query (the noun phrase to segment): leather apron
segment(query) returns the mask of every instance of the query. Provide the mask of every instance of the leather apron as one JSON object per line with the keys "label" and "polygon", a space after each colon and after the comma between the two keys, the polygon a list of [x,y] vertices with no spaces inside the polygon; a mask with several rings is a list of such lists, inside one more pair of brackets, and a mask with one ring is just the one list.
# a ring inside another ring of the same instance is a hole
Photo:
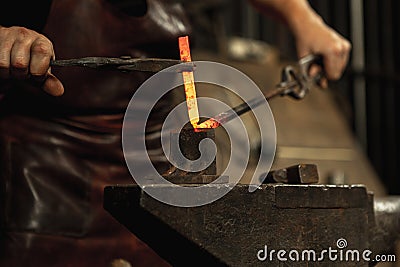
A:
{"label": "leather apron", "polygon": [[[3,94],[0,101],[0,169],[2,230],[0,240],[0,266],[109,266],[114,259],[122,258],[135,266],[167,266],[166,262],[139,240],[102,208],[103,190],[106,185],[134,183],[124,162],[121,145],[121,130],[123,116],[128,103],[137,87],[148,78],[150,74],[141,72],[123,73],[112,71],[101,71],[75,67],[71,68],[53,68],[52,71],[65,85],[65,94],[60,97],[51,97],[36,87],[16,82],[1,82],[0,89]],[[97,56],[118,57],[124,55],[135,57],[155,57],[178,58],[177,37],[190,33],[189,23],[180,5],[161,0],[148,0],[144,15],[137,17],[131,15],[117,5],[105,0],[53,0],[43,33],[53,42],[57,59]],[[157,132],[164,117],[169,111],[168,100],[157,105],[155,114],[148,124],[149,132]],[[158,150],[160,144],[155,140],[149,140],[150,149]],[[155,162],[161,171],[168,165],[158,156],[159,162]]]}

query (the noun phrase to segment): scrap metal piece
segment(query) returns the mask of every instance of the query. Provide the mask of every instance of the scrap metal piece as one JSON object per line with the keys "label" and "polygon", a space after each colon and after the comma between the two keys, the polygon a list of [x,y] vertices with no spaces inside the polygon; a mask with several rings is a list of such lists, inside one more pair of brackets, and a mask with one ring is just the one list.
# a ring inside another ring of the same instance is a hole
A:
{"label": "scrap metal piece", "polygon": [[158,72],[169,67],[179,64],[182,65],[173,70],[177,72],[189,71],[193,71],[194,67],[194,63],[185,62],[178,60],[172,59],[150,58],[139,58],[123,57],[119,58],[99,57],[86,57],[84,58],[69,59],[57,60],[53,60],[50,62],[50,66],[66,67],[69,66],[87,67],[88,68],[108,70],[131,71]]}
{"label": "scrap metal piece", "polygon": [[314,164],[300,164],[289,167],[277,170],[270,171],[265,179],[262,183],[275,183],[296,184],[314,184],[319,182],[319,176],[317,166]]}

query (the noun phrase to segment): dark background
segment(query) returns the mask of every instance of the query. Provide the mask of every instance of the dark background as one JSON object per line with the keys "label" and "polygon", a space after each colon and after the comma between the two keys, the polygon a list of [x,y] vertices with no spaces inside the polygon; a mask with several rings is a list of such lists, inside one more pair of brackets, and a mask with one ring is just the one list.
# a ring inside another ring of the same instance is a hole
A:
{"label": "dark background", "polygon": [[[323,18],[325,22],[351,41],[353,46],[351,58],[347,69],[341,80],[330,84],[336,98],[339,108],[343,112],[348,123],[386,188],[389,194],[400,194],[400,186],[397,176],[397,167],[400,163],[399,147],[400,143],[397,138],[400,133],[399,113],[400,109],[396,104],[399,94],[400,79],[398,75],[400,66],[400,53],[398,48],[400,44],[400,17],[398,13],[400,6],[400,2],[393,0],[384,0],[380,1],[372,0],[309,0],[310,4]],[[282,57],[291,60],[296,60],[296,56],[293,38],[286,27],[260,15],[244,0],[216,1],[184,1],[195,21],[195,27],[196,36],[204,36],[196,41],[196,45],[208,49],[214,49],[218,47],[218,40],[224,36],[237,36],[264,41],[279,48]],[[198,12],[202,12],[202,16],[194,15]]]}

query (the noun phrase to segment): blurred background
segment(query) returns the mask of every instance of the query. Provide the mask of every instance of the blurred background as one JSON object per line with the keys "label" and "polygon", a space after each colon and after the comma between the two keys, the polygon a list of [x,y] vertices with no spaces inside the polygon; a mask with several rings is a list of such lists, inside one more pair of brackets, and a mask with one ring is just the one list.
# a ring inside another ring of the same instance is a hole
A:
{"label": "blurred background", "polygon": [[[329,157],[325,160],[308,158],[312,162],[318,161],[325,176],[360,176],[350,181],[368,182],[368,175],[377,180],[369,189],[400,195],[400,188],[396,170],[400,162],[398,137],[400,133],[399,113],[400,109],[396,104],[399,94],[398,88],[400,79],[397,75],[400,63],[400,26],[398,13],[400,1],[388,0],[379,1],[369,0],[309,0],[310,4],[323,18],[325,22],[351,41],[353,48],[349,65],[342,79],[338,82],[330,83],[329,98],[334,104],[334,108],[325,103],[323,95],[321,100],[308,100],[304,113],[309,115],[317,112],[332,112],[323,118],[319,127],[326,131],[316,130],[316,139],[319,131],[331,139],[343,139],[354,138],[354,143],[345,141],[341,143],[336,140],[327,147],[322,143],[308,142],[318,149],[348,149],[359,153],[352,159],[354,164],[356,157],[366,158],[353,165],[353,170],[342,164],[346,154],[342,151],[334,151],[339,158]],[[297,60],[293,37],[286,27],[262,16],[245,0],[204,0],[202,1],[183,1],[194,25],[195,51],[210,51],[215,53],[247,74],[254,75],[251,69],[254,64],[259,64],[260,55],[269,64]],[[300,134],[299,144],[290,144],[291,150],[287,150],[290,139],[289,130],[280,125],[291,124],[290,111],[291,106],[300,104],[287,103],[281,99],[271,104],[276,119],[278,137],[287,139],[278,143],[277,157],[279,162],[279,145],[285,149],[293,154],[293,147],[308,143],[307,139],[313,139],[309,129],[307,137]],[[266,77],[272,85],[279,80],[279,70],[271,69]],[[256,83],[261,82],[261,88],[269,83],[262,81],[262,74],[252,76]],[[193,60],[208,59],[203,53],[199,52]],[[336,162],[341,162],[337,168],[325,169],[325,165],[333,166]],[[293,112],[300,113],[301,107],[297,106]],[[349,129],[351,137],[342,133]],[[313,98],[312,94],[321,94],[312,92],[308,97]],[[278,110],[286,105],[285,111]],[[328,111],[322,111],[325,104]]]}

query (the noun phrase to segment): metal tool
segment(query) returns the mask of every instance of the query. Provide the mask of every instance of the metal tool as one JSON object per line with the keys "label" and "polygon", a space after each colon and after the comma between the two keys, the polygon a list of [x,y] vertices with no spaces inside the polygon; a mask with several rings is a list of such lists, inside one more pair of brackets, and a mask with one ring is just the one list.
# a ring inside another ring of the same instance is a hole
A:
{"label": "metal tool", "polygon": [[319,182],[319,176],[316,164],[299,164],[290,167],[271,171],[267,174],[265,180],[262,176],[263,183],[274,183],[297,184],[315,184]]}
{"label": "metal tool", "polygon": [[179,64],[181,64],[178,68],[174,68],[174,71],[178,72],[189,71],[193,71],[194,67],[194,63],[187,62],[183,62],[179,60],[172,59],[150,58],[132,58],[128,56],[124,56],[119,58],[105,57],[90,57],[71,59],[57,60],[53,60],[50,62],[50,66],[64,67],[69,66],[74,66],[106,70],[131,71],[158,72],[166,68]]}
{"label": "metal tool", "polygon": [[[297,99],[303,99],[312,87],[316,85],[319,85],[321,80],[324,76],[323,63],[323,59],[321,55],[312,54],[302,58],[298,61],[297,65],[289,65],[284,68],[282,72],[281,81],[277,86],[277,91],[282,90],[284,91],[279,95],[283,96],[287,95]],[[310,77],[310,70],[313,65],[316,65],[320,67],[320,69],[318,73]],[[271,98],[272,94],[269,96],[265,96]]]}
{"label": "metal tool", "polygon": [[[296,65],[288,65],[283,69],[282,74],[281,82],[276,86],[275,90],[270,91],[265,94],[265,99],[269,100],[277,96],[289,96],[296,99],[303,99],[312,87],[319,83],[324,75],[323,70],[322,56],[314,54],[301,58]],[[261,105],[266,100],[262,99],[256,98],[235,107],[228,111],[221,113],[210,119],[221,124],[225,123]],[[313,76],[308,75],[312,65],[317,65],[321,67],[320,72]]]}

